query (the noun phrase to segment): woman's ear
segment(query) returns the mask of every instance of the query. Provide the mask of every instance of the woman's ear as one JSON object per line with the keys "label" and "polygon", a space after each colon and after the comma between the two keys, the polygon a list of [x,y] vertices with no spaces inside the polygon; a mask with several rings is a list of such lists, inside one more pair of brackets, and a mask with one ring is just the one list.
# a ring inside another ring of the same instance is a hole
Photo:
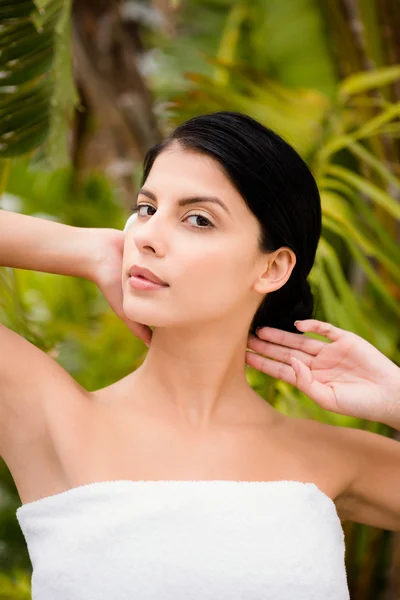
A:
{"label": "woman's ear", "polygon": [[264,271],[258,279],[255,285],[255,290],[263,295],[277,290],[285,285],[291,274],[296,263],[296,257],[294,253],[290,248],[282,247],[268,256],[268,262],[265,267]]}

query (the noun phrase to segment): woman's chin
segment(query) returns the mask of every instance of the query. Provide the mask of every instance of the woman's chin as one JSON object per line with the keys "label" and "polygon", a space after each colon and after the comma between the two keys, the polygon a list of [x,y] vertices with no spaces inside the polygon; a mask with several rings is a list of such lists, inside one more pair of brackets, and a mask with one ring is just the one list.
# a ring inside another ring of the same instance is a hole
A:
{"label": "woman's chin", "polygon": [[[131,306],[126,306],[124,303],[123,307],[123,311],[126,317],[130,320],[152,328],[158,325],[157,321],[157,317],[150,313],[150,311],[139,310],[135,309]],[[153,313],[155,311],[151,311]]]}

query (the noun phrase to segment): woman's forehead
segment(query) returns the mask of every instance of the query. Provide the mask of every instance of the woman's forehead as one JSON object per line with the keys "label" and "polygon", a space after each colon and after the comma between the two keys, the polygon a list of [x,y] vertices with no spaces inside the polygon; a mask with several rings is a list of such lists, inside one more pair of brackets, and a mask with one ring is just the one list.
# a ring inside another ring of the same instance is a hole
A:
{"label": "woman's forehead", "polygon": [[168,154],[167,151],[161,153],[156,159],[142,187],[152,192],[157,199],[169,197],[173,199],[201,196],[216,196],[221,198],[226,205],[234,210],[235,204],[239,206],[243,203],[243,199],[219,163],[211,157],[184,150],[177,150]]}

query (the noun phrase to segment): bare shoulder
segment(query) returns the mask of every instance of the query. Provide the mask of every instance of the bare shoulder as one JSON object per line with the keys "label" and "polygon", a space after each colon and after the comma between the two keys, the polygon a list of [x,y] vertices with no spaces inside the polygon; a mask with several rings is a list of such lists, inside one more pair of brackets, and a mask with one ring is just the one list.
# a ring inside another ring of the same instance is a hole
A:
{"label": "bare shoulder", "polygon": [[[299,440],[303,440],[308,446],[311,451],[320,455],[325,459],[331,456],[340,462],[347,456],[348,448],[346,441],[351,437],[350,428],[334,425],[308,418],[289,417],[287,425],[290,432],[291,428],[297,436]],[[342,466],[341,471],[348,471],[352,472],[353,468],[350,466],[349,468]]]}
{"label": "bare shoulder", "polygon": [[352,465],[353,476],[343,495],[342,501],[344,512],[349,520],[375,527],[400,532],[400,480],[399,476],[400,464],[400,444],[398,439],[393,439],[384,435],[356,428],[345,428],[343,439],[345,453]]}
{"label": "bare shoulder", "polygon": [[322,482],[318,487],[329,489],[336,488],[334,492],[329,494],[334,501],[341,521],[351,521],[393,531],[400,531],[400,480],[398,476],[400,465],[400,445],[398,441],[376,433],[363,430],[358,428],[334,426],[309,419],[293,419],[289,425],[296,433],[297,439],[303,442],[309,461],[313,466],[314,480]]}
{"label": "bare shoulder", "polygon": [[288,430],[296,437],[297,443],[312,467],[312,471],[316,480],[320,482],[320,487],[330,491],[329,495],[335,502],[341,520],[348,520],[346,506],[348,499],[348,491],[356,476],[359,466],[358,455],[354,450],[351,442],[353,438],[352,432],[357,430],[329,424],[306,418],[294,418],[290,417],[287,424]]}

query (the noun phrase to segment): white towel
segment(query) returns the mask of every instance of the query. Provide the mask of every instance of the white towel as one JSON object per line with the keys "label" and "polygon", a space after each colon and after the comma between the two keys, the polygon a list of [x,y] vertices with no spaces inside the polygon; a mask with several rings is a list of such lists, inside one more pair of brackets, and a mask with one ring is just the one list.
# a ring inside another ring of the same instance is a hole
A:
{"label": "white towel", "polygon": [[333,501],[314,484],[295,481],[248,482],[244,481],[143,481],[119,480],[87,484],[23,505],[17,509],[17,518],[26,540],[32,566],[32,600],[349,600],[345,563],[344,533]]}

